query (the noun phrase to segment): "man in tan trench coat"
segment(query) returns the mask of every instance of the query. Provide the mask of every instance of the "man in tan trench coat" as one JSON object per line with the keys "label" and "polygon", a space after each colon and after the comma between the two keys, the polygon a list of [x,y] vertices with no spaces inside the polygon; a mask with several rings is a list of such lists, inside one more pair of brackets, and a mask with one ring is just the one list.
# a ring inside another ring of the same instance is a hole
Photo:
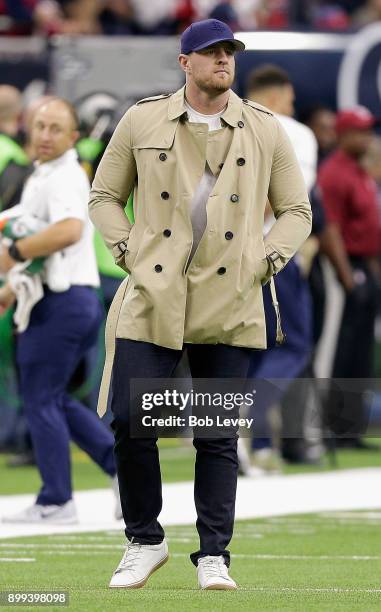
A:
{"label": "man in tan trench coat", "polygon": [[[160,468],[156,439],[132,437],[128,420],[131,378],[169,378],[186,349],[193,378],[245,378],[252,349],[266,349],[266,332],[261,285],[270,280],[275,309],[277,305],[272,276],[281,270],[310,234],[311,212],[304,182],[288,138],[269,109],[239,98],[230,88],[234,79],[235,51],[245,49],[226,24],[213,19],[192,24],[182,35],[179,62],[186,76],[186,86],[175,93],[143,100],[130,108],[117,127],[96,174],[90,200],[90,216],[120,266],[131,274],[117,293],[109,315],[106,341],[109,346],[99,404],[100,415],[106,410],[108,383],[112,367],[112,403],[115,451],[128,547],[110,583],[111,587],[135,588],[144,585],[151,573],[165,563],[169,554],[163,530],[157,519],[162,505]],[[232,537],[237,476],[237,435],[226,438],[196,438],[195,494],[200,550],[191,554],[201,589],[236,589],[236,584],[228,574],[229,552],[226,548]],[[263,237],[264,211],[268,198],[277,220],[264,241]],[[124,213],[125,202],[133,189],[135,221],[132,227]],[[278,315],[277,340],[282,339]]]}

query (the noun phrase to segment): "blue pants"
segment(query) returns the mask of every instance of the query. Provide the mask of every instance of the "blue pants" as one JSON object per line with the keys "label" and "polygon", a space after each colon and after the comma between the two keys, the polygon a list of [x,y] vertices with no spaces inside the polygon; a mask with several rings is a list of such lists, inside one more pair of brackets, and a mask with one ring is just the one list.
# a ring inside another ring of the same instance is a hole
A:
{"label": "blue pants", "polygon": [[66,390],[71,377],[84,354],[96,341],[103,314],[96,292],[90,287],[72,286],[68,291],[60,293],[53,292],[46,288],[43,299],[33,308],[29,325],[26,331],[17,337],[17,358],[20,374],[20,385],[24,403],[25,414],[30,430],[37,463],[43,484],[36,502],[45,505],[66,503],[72,496],[70,456],[69,444],[71,439],[82,449],[111,477],[116,473],[113,452],[113,436],[94,413],[68,394]]}
{"label": "blue pants", "polygon": [[[115,434],[115,451],[123,515],[126,525],[126,537],[142,544],[157,544],[163,540],[164,531],[158,520],[162,505],[161,478],[157,438],[134,438],[130,433],[128,420],[130,396],[130,381],[135,378],[170,378],[182,356],[182,351],[128,339],[117,339],[113,371],[112,394],[113,427]],[[197,566],[198,558],[208,555],[223,555],[228,565],[230,561],[230,553],[226,549],[231,539],[233,531],[238,465],[237,454],[237,437],[213,439],[200,437],[193,440],[196,453],[194,497],[197,514],[197,528],[200,539],[200,549],[191,555],[192,562]],[[250,349],[226,345],[191,344],[183,346],[187,351],[192,378],[246,378],[251,353]]]}

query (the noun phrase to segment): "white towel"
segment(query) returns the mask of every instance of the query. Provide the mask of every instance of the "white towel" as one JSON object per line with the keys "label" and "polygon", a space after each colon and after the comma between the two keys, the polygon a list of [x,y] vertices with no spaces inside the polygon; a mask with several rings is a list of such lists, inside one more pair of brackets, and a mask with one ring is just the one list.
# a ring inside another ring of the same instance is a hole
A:
{"label": "white towel", "polygon": [[[16,310],[13,317],[19,333],[25,331],[29,323],[32,307],[44,296],[43,283],[44,281],[52,291],[59,292],[67,291],[70,287],[66,260],[63,252],[59,251],[45,258],[43,268],[39,274],[31,274],[27,269],[32,262],[31,260],[16,264],[7,275],[0,275],[0,279],[7,279],[17,298]],[[0,218],[18,218],[22,227],[21,234],[27,230],[31,232],[37,232],[47,227],[47,223],[37,218],[25,213],[22,205],[18,205],[1,213]],[[12,241],[0,235],[0,245],[9,246]]]}
{"label": "white towel", "polygon": [[39,274],[30,275],[23,270],[30,264],[30,260],[25,262],[16,264],[8,273],[8,281],[17,299],[17,306],[13,318],[18,332],[21,333],[27,329],[29,323],[31,311],[35,304],[40,301],[44,294],[43,287]]}

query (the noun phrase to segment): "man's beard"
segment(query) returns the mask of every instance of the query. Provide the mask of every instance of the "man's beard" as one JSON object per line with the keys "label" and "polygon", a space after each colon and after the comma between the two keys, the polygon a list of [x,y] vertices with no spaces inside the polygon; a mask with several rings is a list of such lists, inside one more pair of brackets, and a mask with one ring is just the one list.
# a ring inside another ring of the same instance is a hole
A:
{"label": "man's beard", "polygon": [[229,79],[223,81],[217,78],[214,79],[212,78],[207,81],[195,78],[194,79],[196,84],[200,90],[210,95],[218,95],[225,92],[229,90],[232,84],[234,79],[234,74],[232,77],[229,73]]}

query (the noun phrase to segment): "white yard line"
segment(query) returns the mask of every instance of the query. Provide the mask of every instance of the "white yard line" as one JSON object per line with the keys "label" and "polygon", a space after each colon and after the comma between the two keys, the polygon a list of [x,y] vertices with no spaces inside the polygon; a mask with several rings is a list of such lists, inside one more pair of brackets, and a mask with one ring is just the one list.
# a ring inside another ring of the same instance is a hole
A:
{"label": "white yard line", "polygon": [[[365,508],[370,512],[374,510],[381,510],[381,468],[364,468],[362,469],[344,470],[284,476],[283,475],[257,478],[239,478],[236,511],[236,519],[245,519],[317,512],[346,512]],[[75,492],[75,499],[78,511],[79,523],[75,525],[59,526],[53,525],[13,524],[0,523],[0,538],[99,531],[123,531],[123,523],[112,520],[114,502],[111,490],[106,489]],[[181,482],[163,485],[163,510],[159,519],[164,526],[173,525],[193,525],[196,518],[193,499],[193,482]],[[0,496],[0,516],[12,515],[34,502],[35,495],[14,495],[12,496]]]}
{"label": "white yard line", "polygon": [[34,562],[37,560],[34,558],[22,558],[0,557],[0,562]]}
{"label": "white yard line", "polygon": [[[33,544],[28,543],[24,544],[18,543],[0,543],[0,547],[4,549],[7,554],[16,554],[17,549],[31,549],[43,554],[54,554],[58,552],[63,554],[81,551],[81,553],[93,554],[94,550],[98,553],[103,550],[116,550],[125,548],[125,544],[121,543],[115,544],[61,544],[55,543],[43,544],[39,543]],[[233,558],[264,560],[293,560],[297,561],[302,560],[320,560],[369,561],[377,561],[381,560],[381,555],[288,555],[266,554],[249,554],[231,553]],[[171,557],[188,557],[189,555],[185,553],[171,553]]]}
{"label": "white yard line", "polygon": [[329,512],[325,512],[320,515],[324,518],[333,518],[339,521],[343,522],[348,520],[351,521],[364,521],[373,522],[377,521],[381,522],[381,512],[370,512],[365,511],[361,512],[339,512],[333,513]]}

